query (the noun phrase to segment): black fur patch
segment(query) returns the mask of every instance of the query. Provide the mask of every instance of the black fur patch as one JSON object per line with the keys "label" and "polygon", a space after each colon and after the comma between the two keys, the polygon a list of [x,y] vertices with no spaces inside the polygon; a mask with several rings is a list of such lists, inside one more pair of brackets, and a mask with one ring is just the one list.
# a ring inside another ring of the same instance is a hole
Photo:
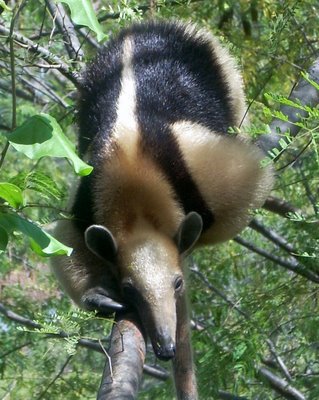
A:
{"label": "black fur patch", "polygon": [[230,101],[228,87],[222,74],[218,59],[212,53],[211,45],[203,39],[199,40],[191,37],[185,31],[184,27],[174,24],[173,23],[151,23],[133,26],[128,32],[134,39],[134,51],[133,62],[135,77],[137,85],[138,105],[138,116],[144,115],[151,119],[154,114],[164,122],[171,123],[186,120],[201,124],[218,133],[227,133],[227,129],[234,124],[232,116],[233,112]]}
{"label": "black fur patch", "polygon": [[[116,119],[116,106],[121,88],[121,84],[120,80],[122,71],[122,39],[118,38],[110,41],[97,56],[85,72],[80,93],[80,98],[78,106],[78,121],[80,129],[79,140],[79,150],[81,157],[85,154],[91,142],[93,146],[93,153],[98,155],[103,141],[109,136]],[[91,162],[97,161],[94,158]]]}
{"label": "black fur patch", "polygon": [[92,187],[92,174],[82,178],[76,194],[75,201],[72,207],[71,212],[73,216],[75,225],[77,226],[77,228],[84,232],[86,228],[94,223],[93,216],[93,210]]}

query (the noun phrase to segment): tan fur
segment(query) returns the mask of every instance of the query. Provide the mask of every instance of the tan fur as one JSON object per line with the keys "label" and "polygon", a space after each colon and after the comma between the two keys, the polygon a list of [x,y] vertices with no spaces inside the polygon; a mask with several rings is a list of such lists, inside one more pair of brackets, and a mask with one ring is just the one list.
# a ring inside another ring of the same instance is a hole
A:
{"label": "tan fur", "polygon": [[177,139],[190,172],[208,206],[212,211],[215,219],[211,228],[207,230],[201,238],[199,244],[213,243],[223,241],[231,238],[241,231],[247,224],[251,217],[250,212],[262,205],[272,185],[272,175],[270,170],[261,168],[259,164],[263,157],[256,147],[235,136],[221,136],[198,124],[184,121],[173,124],[171,128]]}
{"label": "tan fur", "polygon": [[170,237],[175,234],[183,216],[181,208],[175,200],[172,189],[162,173],[148,157],[137,151],[135,155],[128,156],[119,148],[117,149],[108,149],[102,169],[97,179],[102,183],[96,193],[96,220],[99,224],[103,224],[109,228],[121,244],[125,244],[129,235],[138,235],[139,231],[152,230],[160,232]]}
{"label": "tan fur", "polygon": [[[174,278],[182,274],[179,254],[172,239],[152,229],[147,229],[149,230],[136,232],[135,236],[131,236],[128,242],[119,255],[119,262],[121,266],[121,279],[128,278],[144,297],[148,304],[152,304],[153,319],[158,321],[158,326],[162,325],[161,319],[165,319],[170,330],[174,333],[176,326],[176,318],[175,313],[166,312],[175,308],[175,299],[173,287]],[[163,307],[164,303],[167,306]]]}

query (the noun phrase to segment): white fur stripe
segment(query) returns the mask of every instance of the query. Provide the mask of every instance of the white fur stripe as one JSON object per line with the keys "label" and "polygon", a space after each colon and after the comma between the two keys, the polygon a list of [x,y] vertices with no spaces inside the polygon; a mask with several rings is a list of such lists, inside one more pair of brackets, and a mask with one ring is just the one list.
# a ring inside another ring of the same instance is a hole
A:
{"label": "white fur stripe", "polygon": [[134,72],[132,66],[133,46],[134,48],[132,38],[128,37],[124,40],[123,47],[123,54],[122,58],[123,66],[121,78],[121,89],[117,104],[117,117],[113,133],[113,136],[117,144],[124,152],[127,156],[131,156],[136,153],[137,143],[139,132],[136,116],[136,92]]}

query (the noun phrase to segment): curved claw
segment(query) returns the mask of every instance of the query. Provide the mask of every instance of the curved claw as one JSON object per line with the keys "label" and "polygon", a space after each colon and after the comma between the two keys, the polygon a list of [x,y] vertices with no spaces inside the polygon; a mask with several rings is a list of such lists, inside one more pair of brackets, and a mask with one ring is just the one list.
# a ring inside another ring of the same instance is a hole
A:
{"label": "curved claw", "polygon": [[97,292],[92,292],[87,294],[82,297],[82,302],[84,306],[87,310],[93,311],[97,311],[104,315],[108,315],[118,311],[123,311],[127,309],[126,305],[115,300],[109,297],[106,293],[104,294]]}

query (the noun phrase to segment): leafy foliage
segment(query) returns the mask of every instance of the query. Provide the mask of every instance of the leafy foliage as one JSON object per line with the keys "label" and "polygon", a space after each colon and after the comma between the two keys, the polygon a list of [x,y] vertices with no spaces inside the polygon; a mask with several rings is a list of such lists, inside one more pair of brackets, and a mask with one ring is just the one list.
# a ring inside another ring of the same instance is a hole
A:
{"label": "leafy foliage", "polygon": [[100,41],[106,38],[106,36],[103,31],[97,19],[94,11],[93,6],[90,0],[63,0],[63,3],[66,3],[69,7],[71,11],[71,17],[75,24],[80,25],[86,26],[96,33],[98,40]]}
{"label": "leafy foliage", "polygon": [[[68,36],[58,24],[57,14],[50,15],[47,8],[49,1],[20,1],[15,7],[0,0],[0,147],[0,244],[1,256],[0,279],[0,375],[0,397],[16,399],[95,399],[105,360],[99,341],[106,347],[111,323],[77,310],[62,295],[43,260],[36,254],[47,255],[71,251],[57,242],[48,234],[55,220],[67,215],[65,202],[74,173],[85,175],[92,169],[78,159],[74,150],[73,108],[77,73],[84,66],[79,55],[83,50],[85,61],[89,61],[100,45],[95,39],[102,40],[131,21],[149,17],[189,19],[216,34],[237,58],[242,67],[250,109],[251,127],[244,130],[256,138],[270,130],[269,126],[274,119],[289,123],[289,117],[281,107],[293,107],[303,116],[290,124],[301,129],[296,138],[290,131],[278,132],[281,136],[280,147],[272,150],[270,157],[276,160],[276,184],[272,195],[278,198],[279,212],[259,211],[255,217],[262,224],[264,231],[249,228],[237,239],[223,245],[197,251],[190,263],[189,289],[194,324],[193,341],[201,399],[223,398],[222,392],[248,399],[265,399],[284,398],[262,373],[261,366],[266,367],[309,399],[319,398],[318,379],[318,262],[319,246],[318,223],[319,203],[318,108],[289,98],[289,93],[301,70],[307,70],[318,49],[317,9],[314,1],[210,1],[160,1],[140,4],[136,1],[63,1],[74,25],[68,28]],[[144,376],[140,399],[172,399],[172,381],[161,382],[153,377]],[[32,51],[29,43],[9,34],[10,28],[35,43]],[[77,57],[70,59],[67,46],[72,47]],[[318,90],[318,83],[304,74],[305,78]],[[154,364],[154,356],[148,355],[148,363]],[[156,361],[156,365],[164,369],[168,366]],[[14,316],[5,312],[10,309],[16,311]],[[83,343],[92,343],[98,346],[85,347]],[[73,38],[77,37],[80,43],[78,48]]]}

